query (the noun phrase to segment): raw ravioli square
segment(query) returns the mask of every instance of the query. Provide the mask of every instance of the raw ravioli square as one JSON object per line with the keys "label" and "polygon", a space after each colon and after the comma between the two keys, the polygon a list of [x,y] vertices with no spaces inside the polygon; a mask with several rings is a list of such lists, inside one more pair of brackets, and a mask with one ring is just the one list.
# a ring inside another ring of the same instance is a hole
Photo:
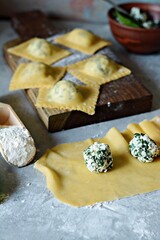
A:
{"label": "raw ravioli square", "polygon": [[76,110],[84,112],[92,116],[95,112],[95,108],[99,93],[99,88],[100,88],[98,84],[90,85],[81,85],[75,84],[70,81],[66,80],[61,80],[52,87],[48,88],[44,88],[40,89],[38,95],[36,103],[36,106],[39,107],[52,108],[60,110],[65,110],[65,109],[69,111]]}
{"label": "raw ravioli square", "polygon": [[38,38],[35,37],[16,46],[8,49],[7,51],[10,53],[15,55],[21,57],[28,59],[28,60],[40,62],[50,65],[70,55],[72,53],[68,51],[53,44],[44,39]]}
{"label": "raw ravioli square", "polygon": [[83,82],[88,84],[92,84],[96,83],[100,85],[115,80],[128,75],[132,72],[129,69],[117,63],[108,57],[104,55],[98,54],[95,55],[86,59],[67,66],[67,70],[74,76]]}
{"label": "raw ravioli square", "polygon": [[37,88],[53,86],[54,84],[62,78],[65,73],[66,69],[65,67],[52,67],[48,65],[46,65],[42,63],[34,62],[30,62],[32,63],[21,63],[17,68],[11,80],[9,88],[11,90],[26,89],[33,88]]}
{"label": "raw ravioli square", "polygon": [[111,42],[107,41],[108,40],[103,39],[96,35],[91,32],[84,29],[77,28],[55,39],[55,42],[59,43],[67,47],[72,48],[81,52],[88,54],[92,54],[104,47],[111,45]]}

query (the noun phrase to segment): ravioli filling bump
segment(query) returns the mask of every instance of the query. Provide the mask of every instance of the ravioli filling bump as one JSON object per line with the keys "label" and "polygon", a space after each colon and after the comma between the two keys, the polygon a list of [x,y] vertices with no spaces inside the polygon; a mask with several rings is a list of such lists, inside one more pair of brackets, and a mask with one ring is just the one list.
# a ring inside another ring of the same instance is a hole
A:
{"label": "ravioli filling bump", "polygon": [[40,58],[45,58],[51,55],[51,49],[50,45],[46,40],[42,39],[35,39],[35,40],[31,42],[32,43],[28,45],[27,49],[28,53],[29,53],[34,56]]}
{"label": "ravioli filling bump", "polygon": [[110,65],[109,59],[105,58],[107,57],[99,56],[101,57],[97,56],[93,58],[86,62],[86,63],[84,67],[84,73],[85,71],[88,75],[88,73],[92,76],[103,77],[108,74],[112,72],[115,68],[115,66],[114,65]]}
{"label": "ravioli filling bump", "polygon": [[48,96],[48,101],[54,101],[58,103],[73,102],[77,101],[76,102],[78,103],[83,101],[83,97],[81,93],[78,89],[77,86],[73,82],[69,81],[61,80],[63,81],[60,81],[49,91]]}

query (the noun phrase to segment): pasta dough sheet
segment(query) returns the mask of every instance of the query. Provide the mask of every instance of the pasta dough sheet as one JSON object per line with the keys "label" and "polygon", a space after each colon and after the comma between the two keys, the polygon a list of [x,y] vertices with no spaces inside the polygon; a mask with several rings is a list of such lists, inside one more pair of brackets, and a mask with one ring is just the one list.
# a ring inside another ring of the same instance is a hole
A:
{"label": "pasta dough sheet", "polygon": [[[47,186],[57,199],[63,202],[77,207],[95,204],[96,202],[111,201],[126,197],[132,196],[137,194],[150,192],[155,190],[160,189],[160,157],[156,158],[152,163],[142,163],[130,155],[128,148],[128,143],[136,132],[143,132],[149,135],[156,143],[160,145],[160,117],[157,117],[151,121],[145,120],[138,124],[130,124],[124,132],[119,132],[116,128],[112,128],[107,132],[105,136],[99,139],[88,139],[82,142],[68,143],[55,146],[35,163],[35,167],[46,176]],[[98,174],[90,172],[84,164],[82,153],[87,147],[95,142],[97,141],[109,144],[113,157],[113,169],[105,173],[100,173]]]}

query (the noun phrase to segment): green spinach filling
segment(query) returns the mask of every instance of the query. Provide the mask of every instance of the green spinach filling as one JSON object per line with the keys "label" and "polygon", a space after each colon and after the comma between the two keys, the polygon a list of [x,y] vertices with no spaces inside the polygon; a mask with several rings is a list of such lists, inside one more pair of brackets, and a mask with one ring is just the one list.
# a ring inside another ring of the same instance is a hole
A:
{"label": "green spinach filling", "polygon": [[108,145],[103,143],[96,142],[90,146],[85,150],[84,149],[83,155],[85,162],[86,165],[88,169],[92,172],[100,173],[101,172],[106,172],[113,167],[113,159],[111,153],[111,151]]}
{"label": "green spinach filling", "polygon": [[133,138],[129,143],[129,149],[133,157],[137,158],[139,161],[144,162],[152,162],[156,156],[157,157],[160,153],[160,150],[157,144],[145,134],[141,133],[135,133]]}

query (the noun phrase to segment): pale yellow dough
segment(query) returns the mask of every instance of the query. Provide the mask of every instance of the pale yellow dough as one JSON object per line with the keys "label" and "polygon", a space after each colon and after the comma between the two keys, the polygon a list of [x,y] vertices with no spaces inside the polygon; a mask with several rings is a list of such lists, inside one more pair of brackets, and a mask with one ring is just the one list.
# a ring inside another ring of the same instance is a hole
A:
{"label": "pale yellow dough", "polygon": [[36,102],[36,106],[39,107],[52,108],[60,110],[66,110],[70,111],[75,110],[82,111],[88,114],[93,115],[95,112],[95,108],[99,93],[99,85],[95,84],[96,85],[78,85],[66,80],[61,80],[53,86],[48,88],[43,88],[39,90],[39,93]]}
{"label": "pale yellow dough", "polygon": [[96,52],[98,50],[111,44],[112,43],[108,41],[103,39],[96,35],[84,29],[77,28],[55,39],[56,42],[61,44],[67,47],[72,48],[85,53],[88,54],[92,54]]}
{"label": "pale yellow dough", "polygon": [[[47,186],[56,198],[63,202],[77,207],[89,205],[105,201],[112,201],[121,198],[132,196],[137,194],[149,192],[160,189],[160,157],[156,158],[152,163],[142,163],[130,155],[128,148],[128,143],[131,139],[136,131],[144,132],[147,134],[160,145],[160,117],[157,117],[150,121],[145,120],[139,124],[135,124],[129,125],[125,131],[121,133],[115,128],[111,128],[104,137],[97,139],[88,139],[82,142],[69,143],[58,145],[47,151],[46,154],[35,163],[35,167],[46,176]],[[109,144],[112,152],[114,168],[106,173],[95,174],[89,171],[85,165],[82,153],[87,147],[97,140],[101,142]]]}
{"label": "pale yellow dough", "polygon": [[39,88],[52,86],[64,76],[66,69],[65,67],[52,67],[48,65],[46,65],[42,63],[34,62],[30,62],[32,63],[21,63],[17,68],[12,78],[10,83],[9,90],[27,89],[32,88]]}
{"label": "pale yellow dough", "polygon": [[106,56],[101,54],[97,54],[91,57],[73,64],[67,66],[67,70],[74,76],[80,80],[85,83],[90,84],[96,83],[100,85],[115,80],[128,75],[132,72],[129,69],[121,65],[117,64],[117,63]]}
{"label": "pale yellow dough", "polygon": [[61,48],[47,41],[47,40],[35,37],[16,46],[8,49],[7,51],[10,53],[20,57],[26,58],[26,59],[34,61],[41,62],[49,65],[58,61],[70,55],[72,53],[67,50]]}

